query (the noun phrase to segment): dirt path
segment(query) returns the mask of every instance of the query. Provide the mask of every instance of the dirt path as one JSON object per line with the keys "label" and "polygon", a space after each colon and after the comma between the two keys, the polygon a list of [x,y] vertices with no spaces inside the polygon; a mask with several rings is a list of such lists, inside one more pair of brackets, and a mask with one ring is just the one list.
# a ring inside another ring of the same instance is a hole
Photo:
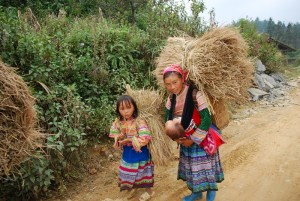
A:
{"label": "dirt path", "polygon": [[[296,201],[300,200],[300,109],[300,87],[292,89],[289,97],[291,101],[287,103],[274,106],[263,106],[258,104],[247,117],[240,118],[233,120],[223,133],[227,143],[221,147],[220,151],[225,173],[225,180],[219,185],[219,189],[216,201],[279,201],[283,200]],[[141,191],[129,199],[128,193],[119,192],[116,184],[118,161],[110,163],[112,165],[82,183],[59,199],[51,199],[51,201],[65,200],[72,201],[80,201],[85,200],[92,201],[107,200],[105,201],[139,200],[143,191]],[[155,185],[151,201],[179,201],[185,195],[190,194],[184,182],[176,180],[177,168],[178,159],[176,159],[178,150],[175,149],[174,159],[167,167],[155,168]]]}

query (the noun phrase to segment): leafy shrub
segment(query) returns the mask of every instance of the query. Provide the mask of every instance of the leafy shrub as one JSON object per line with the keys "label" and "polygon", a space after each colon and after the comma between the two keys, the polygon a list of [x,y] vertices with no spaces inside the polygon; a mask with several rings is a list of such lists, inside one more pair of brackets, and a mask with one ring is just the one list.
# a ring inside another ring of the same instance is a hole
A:
{"label": "leafy shrub", "polygon": [[19,168],[12,169],[12,174],[5,177],[1,178],[1,182],[0,194],[6,197],[0,197],[0,199],[8,198],[15,199],[18,197],[22,198],[22,200],[28,200],[33,196],[37,198],[40,195],[45,193],[50,185],[54,179],[53,170],[49,166],[49,161],[45,154],[42,150],[37,150],[35,154],[28,158],[21,164]]}

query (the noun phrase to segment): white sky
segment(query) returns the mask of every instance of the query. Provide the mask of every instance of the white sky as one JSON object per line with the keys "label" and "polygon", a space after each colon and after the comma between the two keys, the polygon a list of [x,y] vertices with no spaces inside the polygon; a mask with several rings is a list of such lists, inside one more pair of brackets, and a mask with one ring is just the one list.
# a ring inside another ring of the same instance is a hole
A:
{"label": "white sky", "polygon": [[290,22],[295,23],[300,23],[300,0],[239,0],[203,0],[206,7],[207,8],[205,12],[204,16],[207,21],[209,20],[208,13],[213,7],[215,10],[216,20],[220,25],[224,25],[229,24],[233,21],[237,21],[241,18],[245,18],[255,20],[257,16],[261,20],[267,20],[271,17],[276,24],[279,20],[286,24]]}

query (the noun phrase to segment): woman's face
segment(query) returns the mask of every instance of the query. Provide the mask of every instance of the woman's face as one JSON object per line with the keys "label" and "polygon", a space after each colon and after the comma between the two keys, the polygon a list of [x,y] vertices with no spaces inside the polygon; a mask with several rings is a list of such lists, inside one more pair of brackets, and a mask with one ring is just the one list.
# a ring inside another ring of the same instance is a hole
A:
{"label": "woman's face", "polygon": [[123,118],[124,119],[126,120],[131,118],[134,112],[134,105],[133,107],[132,103],[122,102],[119,107],[119,111],[120,113]]}
{"label": "woman's face", "polygon": [[171,73],[169,76],[164,79],[164,83],[166,88],[169,92],[177,95],[178,94],[182,91],[184,85],[183,84],[183,79],[181,77],[174,73]]}

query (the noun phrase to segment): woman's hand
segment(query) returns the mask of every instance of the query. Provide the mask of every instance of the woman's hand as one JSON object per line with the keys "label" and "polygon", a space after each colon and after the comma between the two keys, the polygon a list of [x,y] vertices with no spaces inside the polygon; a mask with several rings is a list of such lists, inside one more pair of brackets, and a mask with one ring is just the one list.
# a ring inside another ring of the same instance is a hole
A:
{"label": "woman's hand", "polygon": [[176,141],[180,144],[186,147],[190,147],[194,142],[190,139],[188,139],[184,137],[185,138],[180,138],[177,140]]}

